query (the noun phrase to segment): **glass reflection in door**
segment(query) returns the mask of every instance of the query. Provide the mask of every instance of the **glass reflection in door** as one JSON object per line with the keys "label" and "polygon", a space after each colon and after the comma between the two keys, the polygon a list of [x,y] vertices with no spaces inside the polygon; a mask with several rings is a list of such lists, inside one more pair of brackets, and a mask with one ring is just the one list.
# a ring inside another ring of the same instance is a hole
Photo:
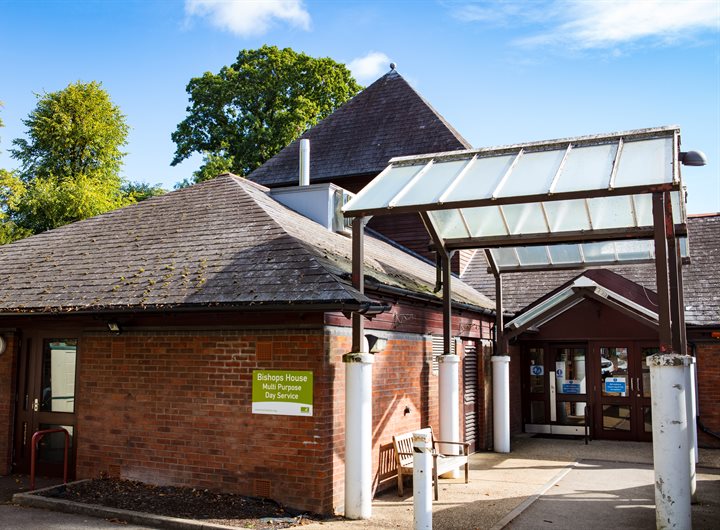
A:
{"label": "glass reflection in door", "polygon": [[555,359],[555,385],[557,393],[556,416],[557,423],[561,425],[584,425],[586,404],[584,398],[586,394],[586,348],[571,347],[573,348],[558,348]]}

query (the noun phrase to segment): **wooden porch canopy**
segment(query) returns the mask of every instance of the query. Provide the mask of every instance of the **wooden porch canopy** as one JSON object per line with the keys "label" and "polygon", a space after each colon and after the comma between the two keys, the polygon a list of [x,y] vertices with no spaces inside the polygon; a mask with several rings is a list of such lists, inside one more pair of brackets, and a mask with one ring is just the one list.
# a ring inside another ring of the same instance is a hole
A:
{"label": "wooden porch canopy", "polygon": [[[363,217],[418,212],[442,260],[446,353],[450,351],[450,254],[456,250],[483,248],[496,280],[498,346],[504,351],[502,340],[502,272],[565,268],[585,268],[610,264],[655,261],[657,270],[661,351],[681,351],[682,317],[680,268],[681,250],[687,254],[687,244],[679,241],[687,236],[684,193],[680,170],[680,130],[676,125],[608,134],[416,156],[393,158],[388,167],[343,208],[346,216],[356,218],[354,236],[362,237]],[[361,280],[361,265],[354,256],[355,280]],[[671,306],[673,330],[671,334]]]}

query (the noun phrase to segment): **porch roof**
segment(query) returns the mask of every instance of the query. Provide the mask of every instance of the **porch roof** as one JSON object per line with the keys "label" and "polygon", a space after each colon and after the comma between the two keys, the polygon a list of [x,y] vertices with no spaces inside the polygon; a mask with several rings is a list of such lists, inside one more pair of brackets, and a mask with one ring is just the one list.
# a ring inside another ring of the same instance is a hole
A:
{"label": "porch roof", "polygon": [[[679,128],[670,126],[599,135],[426,155],[394,158],[385,170],[344,207],[345,216],[354,217],[415,211],[422,215],[433,238],[448,251],[465,248],[489,248],[498,271],[583,267],[608,263],[647,262],[654,260],[651,240],[654,234],[651,193],[670,191],[676,235],[685,236],[686,215],[679,164]],[[687,255],[687,243],[681,245]]]}

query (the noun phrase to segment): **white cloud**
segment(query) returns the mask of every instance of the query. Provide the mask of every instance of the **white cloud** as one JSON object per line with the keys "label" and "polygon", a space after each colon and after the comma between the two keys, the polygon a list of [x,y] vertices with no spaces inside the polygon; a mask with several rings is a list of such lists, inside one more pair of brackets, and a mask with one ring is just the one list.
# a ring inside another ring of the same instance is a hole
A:
{"label": "white cloud", "polygon": [[470,4],[455,5],[452,15],[463,21],[483,23],[498,26],[539,26],[543,28],[533,35],[515,41],[519,44],[530,46],[549,45],[566,46],[578,49],[602,49],[640,42],[647,44],[669,44],[694,38],[703,30],[720,30],[720,3],[716,0],[612,0],[598,1],[576,0],[550,0],[530,3],[511,1],[486,1]]}
{"label": "white cloud", "polygon": [[229,31],[243,37],[265,34],[276,21],[281,21],[304,30],[310,30],[311,19],[301,0],[185,0],[185,13],[190,17],[194,16],[207,18],[213,25],[221,29]]}
{"label": "white cloud", "polygon": [[373,81],[390,69],[390,58],[385,54],[381,52],[371,52],[364,56],[356,58],[351,61],[347,65],[356,80],[362,83]]}

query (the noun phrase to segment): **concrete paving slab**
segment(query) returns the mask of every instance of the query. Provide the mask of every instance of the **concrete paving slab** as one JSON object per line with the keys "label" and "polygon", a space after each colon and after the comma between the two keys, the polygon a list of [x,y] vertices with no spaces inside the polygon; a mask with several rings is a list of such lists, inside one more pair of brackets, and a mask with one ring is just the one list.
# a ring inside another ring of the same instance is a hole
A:
{"label": "concrete paving slab", "polygon": [[[579,528],[621,528],[630,530],[655,528],[654,472],[652,467],[647,465],[586,460],[582,460],[554,486],[505,527],[510,530],[537,530],[545,528],[556,530],[573,530]],[[708,529],[720,527],[720,469],[698,468],[697,481],[698,503],[692,506],[693,528]]]}
{"label": "concrete paving slab", "polygon": [[[510,454],[478,453],[470,457],[470,484],[465,484],[463,479],[440,479],[440,500],[433,505],[433,529],[438,530],[488,530],[536,528],[654,528],[652,445],[648,443],[593,441],[587,446],[581,440],[547,439],[522,436],[514,439]],[[407,529],[413,528],[413,508],[412,487],[407,487],[405,496],[399,498],[395,488],[379,495],[373,500],[373,518],[366,521],[331,521],[302,525],[306,530]],[[52,530],[117,528],[112,514],[106,515],[111,521],[80,515],[69,515],[12,506],[0,506],[0,528],[39,528]],[[694,528],[720,529],[720,450],[701,450],[698,472],[699,504],[693,507]],[[0,497],[4,490],[22,491],[28,487],[15,477],[0,477]],[[143,529],[148,527],[122,525],[127,530]]]}

